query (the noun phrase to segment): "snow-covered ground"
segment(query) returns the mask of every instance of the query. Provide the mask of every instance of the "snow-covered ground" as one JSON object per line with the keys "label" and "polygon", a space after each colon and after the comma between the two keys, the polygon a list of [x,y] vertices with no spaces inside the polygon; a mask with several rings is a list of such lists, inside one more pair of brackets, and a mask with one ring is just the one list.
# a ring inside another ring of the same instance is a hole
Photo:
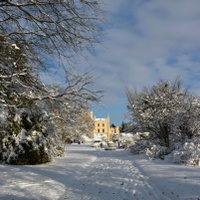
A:
{"label": "snow-covered ground", "polygon": [[194,167],[183,166],[171,164],[164,160],[147,160],[145,157],[132,155],[126,150],[107,151],[90,147],[90,145],[84,145],[75,145],[67,146],[67,153],[65,158],[57,158],[51,163],[43,165],[31,166],[22,166],[0,165],[0,200],[25,200],[29,199],[34,200],[103,200],[138,200],[188,200],[200,200],[200,168]]}

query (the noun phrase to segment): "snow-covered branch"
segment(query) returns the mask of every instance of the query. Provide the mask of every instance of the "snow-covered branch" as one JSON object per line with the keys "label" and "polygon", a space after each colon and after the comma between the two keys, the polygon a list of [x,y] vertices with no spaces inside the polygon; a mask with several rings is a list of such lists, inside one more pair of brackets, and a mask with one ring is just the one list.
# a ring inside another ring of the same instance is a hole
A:
{"label": "snow-covered branch", "polygon": [[127,90],[127,96],[129,103],[128,108],[133,121],[137,122],[140,126],[144,127],[156,134],[156,135],[160,140],[161,144],[166,146],[170,146],[170,141],[169,137],[171,134],[180,135],[183,139],[186,137],[191,137],[196,134],[199,130],[199,99],[187,90],[181,89],[181,85],[180,80],[176,79],[172,84],[168,81],[161,81],[150,89],[145,88],[144,90],[140,92]]}

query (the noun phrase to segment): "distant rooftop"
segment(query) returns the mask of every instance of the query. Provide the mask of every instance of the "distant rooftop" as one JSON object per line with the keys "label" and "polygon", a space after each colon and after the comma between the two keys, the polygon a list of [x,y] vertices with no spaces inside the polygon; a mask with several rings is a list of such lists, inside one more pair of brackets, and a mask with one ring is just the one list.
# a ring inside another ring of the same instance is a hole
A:
{"label": "distant rooftop", "polygon": [[93,118],[96,120],[106,120],[106,118]]}

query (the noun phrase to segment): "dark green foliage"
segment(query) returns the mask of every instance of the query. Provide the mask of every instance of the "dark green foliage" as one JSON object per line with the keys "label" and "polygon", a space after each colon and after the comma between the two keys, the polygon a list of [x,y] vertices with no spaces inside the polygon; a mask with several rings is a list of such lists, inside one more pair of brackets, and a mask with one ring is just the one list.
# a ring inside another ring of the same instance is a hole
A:
{"label": "dark green foliage", "polygon": [[9,162],[9,164],[20,165],[33,165],[46,163],[51,161],[51,157],[49,155],[45,150],[45,147],[43,146],[38,147],[40,148],[34,149],[33,147],[31,141],[28,146],[26,143],[25,143],[21,145],[23,147],[24,151],[22,152],[21,153],[19,148],[16,152],[18,154],[17,157],[11,158]]}

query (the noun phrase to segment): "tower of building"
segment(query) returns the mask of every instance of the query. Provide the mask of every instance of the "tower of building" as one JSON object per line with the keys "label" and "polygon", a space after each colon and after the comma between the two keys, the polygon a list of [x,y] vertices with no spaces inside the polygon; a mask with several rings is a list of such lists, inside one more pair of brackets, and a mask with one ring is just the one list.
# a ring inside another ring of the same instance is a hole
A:
{"label": "tower of building", "polygon": [[93,112],[90,112],[90,115],[91,117],[94,121],[94,127],[93,134],[106,134],[108,140],[111,141],[114,134],[119,134],[119,128],[118,126],[114,127],[110,127],[110,117],[108,114],[107,118],[97,118],[93,116]]}

